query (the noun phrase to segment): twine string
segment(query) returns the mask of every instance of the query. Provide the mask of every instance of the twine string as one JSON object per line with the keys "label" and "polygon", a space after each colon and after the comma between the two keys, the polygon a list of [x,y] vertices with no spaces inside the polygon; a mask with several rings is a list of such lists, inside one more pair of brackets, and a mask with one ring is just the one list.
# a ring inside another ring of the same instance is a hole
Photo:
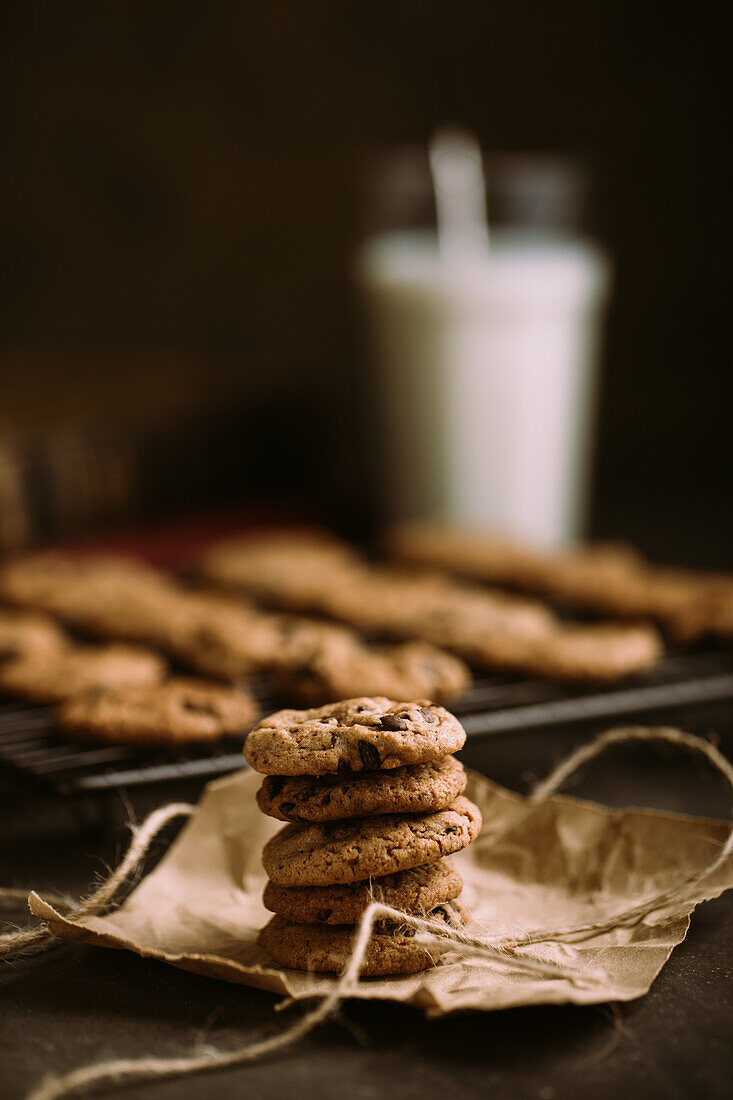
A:
{"label": "twine string", "polygon": [[561,967],[551,962],[516,956],[510,958],[494,946],[447,928],[438,921],[416,917],[373,901],[363,913],[357,928],[349,961],[332,991],[323,997],[315,1007],[286,1028],[273,1035],[232,1051],[205,1050],[202,1054],[175,1058],[122,1059],[82,1067],[60,1077],[50,1076],[28,1095],[27,1100],[57,1100],[74,1092],[86,1091],[100,1084],[120,1084],[147,1079],[160,1079],[222,1069],[254,1062],[294,1044],[332,1016],[354,990],[377,920],[391,919],[427,932],[415,940],[428,947],[433,946],[445,950],[447,940],[469,954],[491,955],[497,961],[555,978],[561,977],[580,982],[594,979],[594,973]]}
{"label": "twine string", "polygon": [[[193,813],[195,807],[184,803],[173,803],[154,810],[140,827],[131,825],[132,839],[125,856],[113,873],[107,877],[91,895],[67,913],[67,920],[74,921],[99,913],[110,904],[117,890],[138,867],[156,837],[166,824],[177,817]],[[0,958],[6,958],[32,949],[45,948],[54,938],[47,926],[0,935]],[[8,901],[16,900],[19,892],[15,889],[1,889],[0,899]],[[63,908],[69,909],[68,899],[56,897]],[[24,895],[27,900],[27,890]]]}
{"label": "twine string", "polygon": [[[597,935],[613,928],[631,925],[672,902],[682,900],[691,887],[716,871],[733,852],[733,830],[713,861],[678,885],[602,922],[582,924],[568,928],[530,932],[519,938],[481,939],[427,917],[417,917],[373,900],[364,912],[355,932],[350,960],[331,991],[298,1020],[276,1034],[231,1051],[207,1050],[200,1054],[175,1058],[122,1059],[81,1067],[60,1077],[47,1077],[26,1100],[58,1100],[72,1092],[87,1091],[102,1083],[115,1084],[144,1079],[156,1080],[241,1065],[259,1060],[300,1040],[335,1013],[345,998],[353,993],[377,920],[390,920],[413,929],[418,945],[443,951],[454,950],[461,955],[568,981],[575,985],[591,983],[604,977],[601,972],[516,953],[518,947],[550,940],[560,941]],[[575,750],[532,790],[528,800],[535,806],[550,796],[579,768],[613,745],[634,741],[662,741],[701,752],[733,787],[733,766],[712,744],[698,737],[669,728],[626,727],[609,731]],[[133,834],[133,840],[120,866],[92,895],[67,915],[71,921],[96,913],[111,903],[115,892],[138,865],[160,829],[174,817],[194,812],[187,804],[174,804],[156,810]],[[18,954],[30,945],[51,939],[49,930],[37,929],[0,938],[0,955]],[[17,897],[17,891],[0,891],[0,898],[11,893]]]}
{"label": "twine string", "polygon": [[[705,739],[668,727],[623,727],[607,731],[574,751],[551,772],[549,776],[534,787],[530,795],[530,802],[537,805],[554,793],[582,766],[602,753],[609,746],[636,741],[646,742],[661,741],[702,753],[725,778],[733,790],[733,766],[717,747]],[[539,931],[531,933],[532,942],[536,943],[548,940],[578,942],[613,929],[639,923],[645,917],[675,901],[680,901],[689,890],[710,876],[725,863],[733,851],[733,829],[710,863],[678,884],[663,891],[646,901],[621,912],[601,922],[590,922],[569,927]]]}

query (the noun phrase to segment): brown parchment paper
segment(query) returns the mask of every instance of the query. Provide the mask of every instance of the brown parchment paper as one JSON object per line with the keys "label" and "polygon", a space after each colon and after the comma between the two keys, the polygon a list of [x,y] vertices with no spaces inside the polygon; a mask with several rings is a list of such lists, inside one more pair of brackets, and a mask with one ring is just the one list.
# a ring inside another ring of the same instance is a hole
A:
{"label": "brown parchment paper", "polygon": [[[663,891],[709,865],[729,832],[726,823],[642,810],[615,811],[561,795],[535,805],[473,773],[466,794],[480,805],[485,822],[480,836],[468,850],[453,858],[466,882],[462,898],[473,916],[468,931],[475,935],[520,934],[605,919]],[[71,923],[34,893],[29,906],[59,936],[108,947],[123,948],[216,978],[239,982],[299,999],[332,992],[336,978],[279,968],[256,943],[257,931],[270,917],[260,901],[265,879],[260,860],[261,848],[281,824],[259,813],[254,796],[262,778],[247,769],[208,785],[194,814],[154,871],[144,878],[116,912]],[[432,1016],[463,1009],[491,1010],[529,1004],[630,1000],[645,993],[676,945],[685,938],[692,910],[700,901],[715,897],[733,884],[733,858],[695,888],[685,901],[656,912],[632,928],[618,928],[573,946],[556,942],[527,943],[524,953],[601,972],[601,980],[579,987],[566,979],[510,970],[502,964],[448,952],[436,968],[411,977],[362,980],[352,993],[355,997],[394,1000],[418,1006]]]}

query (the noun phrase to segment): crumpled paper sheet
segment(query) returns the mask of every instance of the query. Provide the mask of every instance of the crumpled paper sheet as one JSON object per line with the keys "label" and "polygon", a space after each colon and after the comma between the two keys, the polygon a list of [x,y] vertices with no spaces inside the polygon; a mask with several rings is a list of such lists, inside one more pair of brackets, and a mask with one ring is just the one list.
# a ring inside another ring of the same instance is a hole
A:
{"label": "crumpled paper sheet", "polygon": [[[470,774],[467,795],[482,808],[483,832],[470,848],[453,858],[466,882],[462,899],[473,915],[468,930],[473,935],[521,934],[603,920],[680,883],[712,861],[729,832],[726,823],[643,810],[614,811],[572,798],[557,795],[536,806],[478,775]],[[197,809],[157,867],[145,877],[116,912],[71,923],[34,893],[29,900],[31,912],[47,921],[54,934],[92,944],[131,950],[199,973],[276,992],[298,1000],[332,992],[336,978],[281,968],[256,944],[257,931],[270,918],[260,899],[266,879],[260,862],[261,848],[281,824],[259,813],[254,798],[262,777],[246,769],[207,786]],[[418,1006],[432,1016],[464,1009],[492,1010],[523,1005],[571,1002],[581,1004],[635,999],[645,993],[677,944],[684,939],[693,907],[733,886],[733,858],[691,891],[684,902],[653,914],[632,928],[619,928],[572,946],[556,942],[529,943],[522,952],[602,973],[602,980],[578,986],[568,980],[510,969],[498,962],[446,953],[438,967],[411,977],[361,980],[352,995],[360,998],[394,1000]]]}

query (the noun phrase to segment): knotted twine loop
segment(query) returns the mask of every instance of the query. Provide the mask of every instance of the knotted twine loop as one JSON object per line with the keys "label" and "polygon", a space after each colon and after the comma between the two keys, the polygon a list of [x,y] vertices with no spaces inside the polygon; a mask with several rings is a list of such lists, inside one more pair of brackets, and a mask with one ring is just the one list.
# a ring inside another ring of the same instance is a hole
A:
{"label": "knotted twine loop", "polygon": [[[417,943],[526,970],[541,971],[549,977],[566,979],[576,984],[595,980],[595,972],[514,953],[514,948],[538,942],[596,935],[611,929],[633,924],[673,901],[681,901],[690,888],[717,870],[733,851],[733,830],[713,861],[680,884],[601,923],[527,933],[520,938],[478,939],[437,921],[408,914],[374,901],[364,911],[355,934],[351,958],[332,990],[312,1010],[278,1034],[229,1052],[209,1051],[187,1057],[124,1059],[79,1068],[61,1077],[48,1077],[26,1100],[56,1100],[73,1092],[85,1091],[101,1083],[120,1084],[134,1080],[167,1078],[251,1063],[295,1043],[328,1019],[355,988],[376,920],[389,919],[414,928]],[[535,806],[555,792],[580,766],[601,754],[608,746],[634,741],[663,741],[702,752],[733,788],[733,766],[710,742],[671,728],[628,727],[611,730],[575,750],[532,790],[528,800]],[[167,806],[152,814],[138,832],[122,865],[72,916],[87,915],[101,893],[106,895],[100,906],[108,903],[120,882],[133,869],[162,825],[180,812],[191,813],[191,806]],[[132,848],[146,829],[150,838],[140,844],[133,861]],[[112,890],[106,890],[114,877],[119,879]],[[119,877],[124,863],[128,864],[125,876]],[[153,819],[163,815],[154,830]]]}
{"label": "knotted twine loop", "polygon": [[[55,896],[54,903],[67,910],[67,919],[74,921],[89,916],[98,914],[111,903],[118,889],[138,867],[154,839],[166,824],[176,817],[193,814],[193,805],[182,803],[172,803],[151,813],[140,828],[131,824],[132,840],[125,856],[114,872],[87,898],[75,907],[67,898]],[[0,935],[0,958],[6,958],[31,950],[44,949],[55,938],[47,927],[39,928]],[[13,901],[21,895],[27,901],[28,892],[15,889],[1,889],[0,900]]]}

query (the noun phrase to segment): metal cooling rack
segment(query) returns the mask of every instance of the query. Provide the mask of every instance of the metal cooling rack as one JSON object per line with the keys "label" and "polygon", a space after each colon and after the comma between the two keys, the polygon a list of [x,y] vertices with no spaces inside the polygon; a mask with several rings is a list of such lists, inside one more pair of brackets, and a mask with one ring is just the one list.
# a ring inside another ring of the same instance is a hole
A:
{"label": "metal cooling rack", "polygon": [[[504,677],[478,678],[468,690],[449,704],[471,736],[489,735],[556,724],[646,712],[682,705],[733,699],[733,650],[710,653],[667,657],[650,672],[617,685],[572,687],[546,681]],[[122,746],[85,745],[69,742],[54,730],[53,708],[0,701],[0,765],[14,772],[18,779],[52,794],[67,796],[190,778],[213,778],[242,766],[241,737],[228,738],[216,743],[150,749]],[[265,684],[254,685],[263,714],[283,706]]]}

